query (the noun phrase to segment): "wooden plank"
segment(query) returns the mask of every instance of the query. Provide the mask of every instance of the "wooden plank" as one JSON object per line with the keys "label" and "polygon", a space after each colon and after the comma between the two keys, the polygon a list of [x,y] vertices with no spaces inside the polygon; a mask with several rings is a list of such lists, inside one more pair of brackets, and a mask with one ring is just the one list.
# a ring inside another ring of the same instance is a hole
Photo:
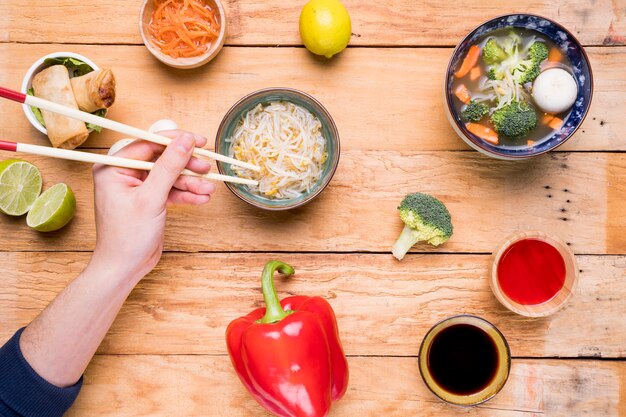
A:
{"label": "wooden plank", "polygon": [[[310,255],[296,254],[177,254],[167,253],[153,273],[144,279],[130,296],[100,349],[102,354],[225,354],[224,330],[230,321],[261,305],[260,272],[266,260],[277,258],[292,263],[298,272],[291,280],[277,279],[276,284],[282,297],[292,294],[320,295],[328,299],[336,311],[346,352],[351,355],[417,355],[421,340],[430,327],[443,318],[462,313],[479,315],[493,322],[507,336],[513,356],[570,357],[626,357],[626,303],[626,289],[623,284],[626,256],[582,256],[578,258],[581,270],[580,285],[571,303],[561,312],[545,319],[527,319],[509,312],[497,302],[488,285],[490,256],[450,255],[409,256],[400,264],[389,255],[327,254]],[[0,295],[0,340],[5,340],[18,328],[27,324],[87,263],[88,253],[1,253],[0,258],[0,274],[3,278],[3,289]]]}
{"label": "wooden plank", "polygon": [[[408,151],[419,150],[465,150],[470,149],[455,134],[445,116],[442,101],[442,80],[452,49],[396,49],[354,48],[329,63],[314,59],[304,50],[291,48],[225,48],[218,59],[202,69],[188,71],[172,70],[159,63],[141,46],[77,46],[0,44],[0,58],[3,66],[0,75],[0,85],[18,88],[27,69],[38,58],[48,53],[65,49],[81,53],[96,60],[99,65],[113,67],[118,83],[118,100],[109,113],[110,118],[145,128],[159,118],[171,118],[187,129],[209,136],[211,148],[219,124],[227,111],[242,96],[259,89],[274,86],[294,87],[313,94],[328,108],[339,128],[343,149]],[[626,150],[626,138],[622,133],[623,101],[626,85],[623,69],[626,65],[626,48],[588,48],[595,74],[595,92],[589,116],[575,136],[564,145],[560,150]],[[12,120],[0,126],[0,138],[47,145],[48,139],[30,126],[19,105],[0,103],[0,120]],[[84,147],[108,147],[122,136],[113,132],[92,135]]]}
{"label": "wooden plank", "polygon": [[[383,2],[369,2],[362,0],[343,0],[351,16],[353,36],[350,45],[454,45],[476,26],[492,17],[512,12],[509,1],[465,0],[449,5],[434,1],[394,0]],[[97,0],[40,2],[29,0],[18,2],[0,1],[0,40],[13,42],[96,43],[142,43],[138,28],[140,1],[111,0],[103,2]],[[301,45],[297,23],[300,11],[307,0],[262,2],[251,0],[225,0],[224,4],[227,18],[227,43],[233,45]],[[537,1],[530,8],[532,12],[556,20],[570,30],[585,44],[623,44],[626,31],[626,8],[623,2],[607,0]]]}
{"label": "wooden plank", "polygon": [[[212,203],[201,207],[171,207],[166,234],[165,250],[188,251],[365,251],[388,252],[403,226],[395,209],[406,193],[418,191],[437,195],[449,207],[455,228],[451,240],[437,249],[425,244],[414,247],[413,251],[462,252],[493,252],[507,236],[522,230],[538,229],[562,237],[579,254],[626,253],[625,239],[607,237],[609,194],[622,193],[626,185],[626,153],[554,153],[526,162],[512,163],[487,159],[474,152],[403,153],[344,151],[339,168],[328,189],[315,201],[304,207],[287,212],[269,212],[256,209],[239,200],[220,183]],[[95,240],[93,213],[91,167],[86,164],[27,156],[23,157],[40,167],[47,187],[58,182],[67,182],[76,193],[78,202],[77,215],[67,228],[55,233],[41,234],[28,229],[23,219],[0,216],[0,248],[32,251],[91,250]],[[626,207],[622,204],[611,204],[611,219],[623,218]]]}
{"label": "wooden plank", "polygon": [[[268,416],[247,393],[237,378],[226,356],[97,356],[87,371],[82,393],[67,416],[173,416]],[[623,396],[626,383],[626,362],[610,362],[567,360],[514,360],[508,382],[495,398],[481,406],[462,409],[463,415],[472,416],[506,417],[535,416],[567,417],[589,415],[596,417],[617,417],[626,412],[626,402]],[[461,409],[439,401],[421,381],[416,358],[372,357],[349,358],[351,378],[348,390],[344,398],[333,405],[332,416],[378,415],[393,416],[419,415],[424,416],[458,416]]]}

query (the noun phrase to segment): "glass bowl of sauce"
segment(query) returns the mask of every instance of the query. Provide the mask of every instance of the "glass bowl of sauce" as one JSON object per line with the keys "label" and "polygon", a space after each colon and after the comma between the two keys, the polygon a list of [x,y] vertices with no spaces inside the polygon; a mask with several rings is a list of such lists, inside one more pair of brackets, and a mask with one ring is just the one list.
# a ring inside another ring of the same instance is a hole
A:
{"label": "glass bowl of sauce", "polygon": [[434,325],[425,335],[419,351],[419,368],[421,376],[429,389],[442,400],[455,405],[472,406],[480,404],[492,398],[503,388],[509,375],[511,362],[509,346],[504,337],[496,327],[484,319],[469,315],[458,315],[446,319]]}
{"label": "glass bowl of sauce", "polygon": [[497,299],[508,309],[518,314],[530,317],[542,317],[550,315],[564,307],[574,293],[578,280],[578,266],[574,255],[567,245],[559,239],[540,232],[523,232],[509,238],[495,254],[492,266],[490,285]]}

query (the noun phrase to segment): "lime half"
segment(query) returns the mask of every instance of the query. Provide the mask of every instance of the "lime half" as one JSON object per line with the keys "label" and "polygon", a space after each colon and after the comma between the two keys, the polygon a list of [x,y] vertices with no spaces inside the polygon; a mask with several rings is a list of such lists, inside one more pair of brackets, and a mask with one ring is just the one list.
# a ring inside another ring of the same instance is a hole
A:
{"label": "lime half", "polygon": [[41,175],[37,167],[29,162],[13,159],[0,162],[0,212],[13,216],[20,216],[27,213],[41,192],[42,184],[42,180]]}
{"label": "lime half", "polygon": [[75,197],[70,187],[62,182],[53,186],[40,195],[34,203],[26,218],[28,226],[40,232],[48,232],[58,230],[67,224],[72,218],[75,212],[76,202]]}

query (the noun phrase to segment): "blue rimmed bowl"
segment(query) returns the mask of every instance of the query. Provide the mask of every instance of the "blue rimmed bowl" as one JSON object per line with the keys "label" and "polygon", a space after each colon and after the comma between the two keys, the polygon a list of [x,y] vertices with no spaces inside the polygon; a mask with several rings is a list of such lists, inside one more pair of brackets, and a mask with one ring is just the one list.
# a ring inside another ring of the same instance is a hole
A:
{"label": "blue rimmed bowl", "polygon": [[[448,119],[456,133],[470,146],[481,153],[498,159],[513,160],[528,158],[545,153],[560,146],[572,136],[581,125],[587,114],[591,103],[593,91],[593,77],[589,60],[582,46],[572,33],[559,24],[547,18],[530,14],[509,14],[494,18],[480,25],[469,33],[458,45],[454,50],[446,72],[444,83],[444,93],[445,109]],[[514,147],[493,145],[481,139],[468,131],[461,116],[456,110],[453,103],[454,97],[452,88],[454,79],[454,72],[466,55],[470,47],[487,34],[508,27],[516,27],[535,30],[554,42],[565,52],[571,63],[578,89],[578,94],[573,108],[563,126],[550,137],[531,147]]]}
{"label": "blue rimmed bowl", "polygon": [[[338,130],[331,116],[321,103],[311,96],[301,91],[289,88],[267,88],[252,93],[244,97],[234,104],[224,117],[218,129],[215,144],[216,152],[229,156],[230,143],[226,140],[231,138],[239,122],[246,113],[256,107],[259,103],[263,104],[275,101],[288,101],[307,109],[321,122],[322,134],[326,140],[326,149],[328,156],[324,164],[322,175],[314,186],[300,197],[291,199],[271,199],[260,196],[251,192],[247,186],[229,183],[225,183],[231,192],[244,201],[256,207],[267,210],[276,211],[297,208],[311,201],[323,191],[332,179],[338,165],[340,153],[340,144]],[[224,175],[237,176],[229,164],[222,163],[218,161],[217,164],[219,172]]]}

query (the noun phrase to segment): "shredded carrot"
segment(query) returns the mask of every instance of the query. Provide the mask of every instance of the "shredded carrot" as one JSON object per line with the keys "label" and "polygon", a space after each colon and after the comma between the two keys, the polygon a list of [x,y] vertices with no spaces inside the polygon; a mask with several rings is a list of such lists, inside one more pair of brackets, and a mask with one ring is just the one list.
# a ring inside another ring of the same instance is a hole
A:
{"label": "shredded carrot", "polygon": [[481,124],[475,123],[468,123],[465,125],[469,132],[486,141],[492,144],[497,145],[499,142],[498,134],[490,128]]}
{"label": "shredded carrot", "polygon": [[548,61],[553,62],[558,62],[562,60],[563,56],[562,52],[557,48],[556,47],[552,47],[549,52],[548,59]]}
{"label": "shredded carrot", "polygon": [[482,75],[482,71],[480,67],[481,66],[476,66],[470,70],[469,76],[470,80],[474,81],[478,79]]}
{"label": "shredded carrot", "polygon": [[472,45],[469,49],[467,54],[463,61],[461,66],[455,74],[456,78],[461,78],[468,74],[471,69],[476,66],[480,53],[480,48],[476,45]]}
{"label": "shredded carrot", "polygon": [[531,140],[527,140],[527,146],[532,147],[533,145],[534,147],[535,141]]}
{"label": "shredded carrot", "polygon": [[557,117],[553,117],[548,124],[549,127],[555,130],[557,130],[561,128],[563,124],[563,120]]}
{"label": "shredded carrot", "polygon": [[459,84],[455,90],[454,93],[458,99],[462,102],[466,104],[470,104],[471,98],[468,88],[463,84]]}
{"label": "shredded carrot", "polygon": [[174,58],[195,57],[201,55],[208,50],[210,44],[219,36],[220,26],[214,10],[202,0],[154,0],[154,10],[149,27],[149,33],[154,44],[165,54]]}

